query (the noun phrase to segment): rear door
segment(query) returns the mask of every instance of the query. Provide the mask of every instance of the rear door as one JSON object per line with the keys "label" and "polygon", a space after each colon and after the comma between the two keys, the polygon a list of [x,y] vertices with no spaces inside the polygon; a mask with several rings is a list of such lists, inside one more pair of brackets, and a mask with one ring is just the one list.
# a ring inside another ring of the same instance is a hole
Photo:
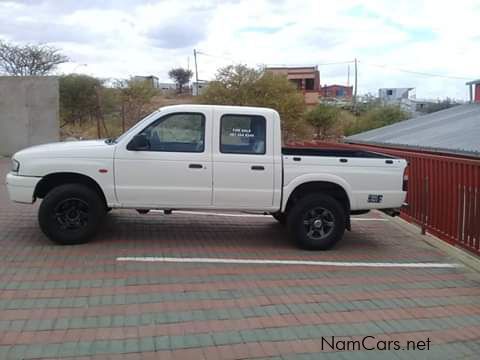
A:
{"label": "rear door", "polygon": [[273,205],[274,181],[274,167],[273,144],[272,140],[273,130],[272,122],[267,115],[246,109],[241,112],[226,112],[217,108],[214,112],[214,120],[216,124],[213,139],[213,206],[219,208],[266,210],[271,209]]}

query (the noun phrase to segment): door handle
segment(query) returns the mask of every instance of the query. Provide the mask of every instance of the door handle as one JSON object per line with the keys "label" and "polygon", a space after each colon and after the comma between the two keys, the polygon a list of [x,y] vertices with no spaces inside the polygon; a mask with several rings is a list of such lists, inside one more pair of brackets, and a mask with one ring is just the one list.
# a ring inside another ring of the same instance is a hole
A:
{"label": "door handle", "polygon": [[201,164],[189,164],[189,168],[194,169],[202,169],[203,167],[203,165]]}
{"label": "door handle", "polygon": [[265,170],[264,166],[251,166],[251,170],[261,171]]}

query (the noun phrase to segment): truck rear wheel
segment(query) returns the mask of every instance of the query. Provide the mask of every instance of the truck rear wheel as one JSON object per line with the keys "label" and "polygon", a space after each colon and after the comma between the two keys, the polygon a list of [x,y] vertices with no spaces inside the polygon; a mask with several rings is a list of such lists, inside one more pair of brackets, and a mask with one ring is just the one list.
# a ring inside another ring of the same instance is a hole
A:
{"label": "truck rear wheel", "polygon": [[98,194],[93,189],[81,184],[66,184],[57,187],[50,191],[45,197],[40,205],[38,217],[40,228],[49,239],[59,244],[66,245],[71,245],[85,243],[94,235],[99,226],[101,221],[105,215],[106,207]]}
{"label": "truck rear wheel", "polygon": [[312,250],[326,250],[330,248],[343,237],[346,225],[346,218],[345,209],[339,201],[327,195],[319,194],[305,197],[299,200],[290,211],[288,215],[288,228],[294,239],[301,248]]}

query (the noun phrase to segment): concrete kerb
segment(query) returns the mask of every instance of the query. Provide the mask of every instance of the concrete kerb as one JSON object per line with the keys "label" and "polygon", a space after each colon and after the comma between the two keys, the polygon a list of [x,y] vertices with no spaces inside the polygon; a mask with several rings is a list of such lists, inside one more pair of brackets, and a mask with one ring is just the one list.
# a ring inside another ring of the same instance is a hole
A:
{"label": "concrete kerb", "polygon": [[432,246],[442,251],[461,262],[468,267],[480,273],[480,258],[459,247],[450,244],[428,233],[425,235],[420,234],[420,229],[417,225],[410,223],[399,217],[395,217],[393,218],[379,211],[382,217],[392,219],[391,224],[397,225],[399,227],[404,231],[408,232],[409,234],[431,246]]}

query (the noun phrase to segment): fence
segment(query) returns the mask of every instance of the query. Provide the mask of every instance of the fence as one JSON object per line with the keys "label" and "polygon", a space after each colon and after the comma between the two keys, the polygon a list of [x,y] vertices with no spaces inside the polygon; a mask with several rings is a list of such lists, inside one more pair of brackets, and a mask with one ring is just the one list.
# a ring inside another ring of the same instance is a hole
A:
{"label": "fence", "polygon": [[406,159],[409,163],[408,173],[409,177],[407,200],[409,206],[401,211],[401,217],[409,221],[420,225],[423,233],[428,232],[453,245],[462,247],[480,256],[480,160],[406,150],[400,150],[368,145],[358,145],[338,143],[312,142],[292,143],[293,146],[312,147],[328,147],[357,148],[384,153]]}

